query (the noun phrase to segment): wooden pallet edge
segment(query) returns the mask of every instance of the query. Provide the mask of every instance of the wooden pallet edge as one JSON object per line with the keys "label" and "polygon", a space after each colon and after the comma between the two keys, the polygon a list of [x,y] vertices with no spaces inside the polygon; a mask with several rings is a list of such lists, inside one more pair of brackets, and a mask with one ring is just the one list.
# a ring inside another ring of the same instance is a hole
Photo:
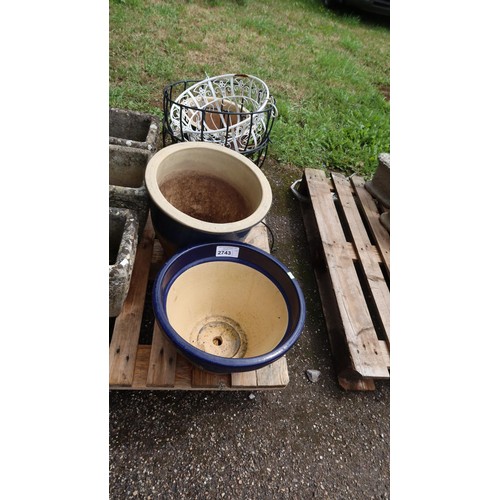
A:
{"label": "wooden pallet edge", "polygon": [[[196,369],[193,365],[180,354],[177,354],[175,374],[175,379],[173,384],[168,386],[162,385],[148,385],[147,378],[149,367],[149,361],[151,353],[151,345],[138,344],[133,380],[132,385],[118,385],[110,388],[110,390],[117,391],[135,390],[162,391],[212,391],[216,390],[225,391],[241,391],[246,392],[257,391],[282,390],[288,385],[284,383],[280,384],[273,383],[269,385],[253,386],[248,383],[240,386],[232,382],[233,378],[243,374],[236,373],[224,375],[216,374],[212,374],[212,380],[203,382],[199,386],[193,385],[193,375]],[[253,373],[256,379],[256,371],[246,373]],[[200,382],[200,378],[196,379]]]}

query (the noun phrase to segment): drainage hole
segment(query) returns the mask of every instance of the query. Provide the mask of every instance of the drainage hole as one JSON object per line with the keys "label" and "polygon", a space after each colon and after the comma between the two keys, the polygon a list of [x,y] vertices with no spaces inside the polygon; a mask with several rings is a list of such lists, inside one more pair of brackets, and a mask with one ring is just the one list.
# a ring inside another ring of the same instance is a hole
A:
{"label": "drainage hole", "polygon": [[218,336],[219,337],[214,337],[213,340],[213,344],[217,346],[220,346],[222,343],[222,338]]}

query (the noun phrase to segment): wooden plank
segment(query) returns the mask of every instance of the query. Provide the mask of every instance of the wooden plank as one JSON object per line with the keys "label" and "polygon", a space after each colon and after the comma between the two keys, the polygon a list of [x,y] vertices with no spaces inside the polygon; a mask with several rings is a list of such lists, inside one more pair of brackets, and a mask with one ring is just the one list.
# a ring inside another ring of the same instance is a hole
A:
{"label": "wooden plank", "polygon": [[[333,245],[338,251],[343,252],[352,260],[358,260],[358,254],[354,246],[351,242],[346,242],[344,243],[337,243]],[[377,248],[372,245],[366,248],[365,252],[369,254],[371,259],[378,263],[381,263],[380,255],[379,254]]]}
{"label": "wooden plank", "polygon": [[364,187],[365,182],[363,178],[358,176],[352,176],[351,182],[360,200],[363,212],[367,220],[374,239],[378,248],[382,260],[385,266],[388,275],[390,275],[390,237],[389,233],[380,222],[380,215],[376,203],[368,192]]}
{"label": "wooden plank", "polygon": [[390,340],[389,290],[380,266],[376,260],[372,259],[372,253],[369,251],[372,246],[367,232],[357,207],[356,202],[352,194],[350,183],[346,178],[332,175],[332,181],[342,206],[343,211],[348,223],[356,252],[361,263],[365,278],[373,298],[380,323],[383,328],[383,333],[386,339]]}
{"label": "wooden plank", "polygon": [[112,338],[109,350],[109,386],[132,386],[136,356],[148,280],[149,268],[153,246],[154,232],[149,216],[142,237],[138,245],[128,294],[120,314],[116,319]]}
{"label": "wooden plank", "polygon": [[149,362],[151,346],[147,345],[138,344],[134,374],[131,389],[141,389],[146,387],[147,375],[149,366]]}
{"label": "wooden plank", "polygon": [[256,370],[257,384],[258,388],[269,387],[282,387],[287,385],[289,381],[289,377],[286,359],[284,356],[274,362],[260,369]]}
{"label": "wooden plank", "polygon": [[[339,248],[348,243],[341,222],[334,204],[333,191],[333,186],[322,170],[316,169],[305,169],[303,176],[304,182],[307,186],[309,195],[314,211],[318,226],[319,234],[322,240],[327,239],[326,243],[331,247],[339,244]],[[320,230],[320,221],[322,230]]]}
{"label": "wooden plank", "polygon": [[304,180],[307,184],[310,198],[312,204],[328,270],[331,278],[331,283],[342,322],[352,364],[353,370],[358,373],[360,377],[377,378],[388,378],[388,372],[382,357],[377,355],[378,341],[375,330],[356,272],[353,261],[348,254],[336,252],[335,245],[338,241],[344,245],[346,241],[344,232],[332,198],[332,194],[324,172],[316,169],[304,169]]}
{"label": "wooden plank", "polygon": [[193,388],[205,388],[222,389],[229,388],[231,384],[230,382],[231,378],[229,374],[218,374],[205,371],[196,367],[193,367],[191,384]]}
{"label": "wooden plank", "polygon": [[181,354],[177,352],[176,363],[176,373],[174,389],[188,390],[192,389],[191,383],[192,377],[193,365]]}
{"label": "wooden plank", "polygon": [[149,365],[147,380],[147,386],[152,387],[173,387],[175,382],[176,363],[177,351],[173,344],[168,340],[155,320]]}
{"label": "wooden plank", "polygon": [[339,373],[338,378],[339,384],[343,389],[351,391],[371,391],[375,390],[375,383],[373,379],[367,378],[360,378],[358,374],[351,370],[346,370]]}
{"label": "wooden plank", "polygon": [[379,343],[380,353],[384,358],[386,366],[390,367],[390,354],[388,345],[389,344],[382,340]]}
{"label": "wooden plank", "polygon": [[[375,390],[375,384],[373,379],[365,378],[360,378],[358,373],[349,368],[346,368],[338,373],[338,378],[340,386],[346,390],[366,391]],[[380,341],[379,348],[380,346],[380,353],[383,357],[387,366],[390,364],[389,357],[389,352],[385,341]]]}
{"label": "wooden plank", "polygon": [[347,345],[345,341],[344,330],[340,313],[337,306],[330,275],[324,261],[324,255],[313,210],[311,205],[301,204],[301,208],[306,235],[313,260],[313,267],[321,302],[327,331],[334,360],[334,365],[341,387],[347,390],[366,391],[375,389],[375,385],[372,379],[360,379],[358,375],[355,381],[346,380],[341,375],[347,367],[350,369],[352,365],[352,360]]}
{"label": "wooden plank", "polygon": [[236,388],[257,388],[257,373],[254,369],[254,371],[235,373],[231,373],[231,387]]}

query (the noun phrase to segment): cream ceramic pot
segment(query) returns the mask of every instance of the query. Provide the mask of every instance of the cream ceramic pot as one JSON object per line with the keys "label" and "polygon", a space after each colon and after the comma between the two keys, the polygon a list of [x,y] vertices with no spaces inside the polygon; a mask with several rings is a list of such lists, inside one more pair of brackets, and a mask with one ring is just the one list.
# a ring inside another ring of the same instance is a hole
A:
{"label": "cream ceramic pot", "polygon": [[270,185],[266,177],[254,163],[243,155],[221,145],[201,142],[189,142],[171,145],[158,151],[148,163],[145,174],[145,183],[150,197],[152,222],[159,240],[168,254],[190,245],[216,241],[241,241],[251,228],[263,220],[271,207],[272,193]]}

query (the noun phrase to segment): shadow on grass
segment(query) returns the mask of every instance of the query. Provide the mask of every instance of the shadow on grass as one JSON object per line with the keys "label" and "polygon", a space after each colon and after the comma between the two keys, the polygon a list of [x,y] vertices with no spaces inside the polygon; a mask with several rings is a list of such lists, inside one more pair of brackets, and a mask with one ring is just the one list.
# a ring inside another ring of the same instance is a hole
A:
{"label": "shadow on grass", "polygon": [[341,6],[329,8],[329,9],[340,17],[345,20],[357,20],[361,24],[371,27],[383,28],[390,29],[390,16],[387,16],[364,11],[353,7]]}

